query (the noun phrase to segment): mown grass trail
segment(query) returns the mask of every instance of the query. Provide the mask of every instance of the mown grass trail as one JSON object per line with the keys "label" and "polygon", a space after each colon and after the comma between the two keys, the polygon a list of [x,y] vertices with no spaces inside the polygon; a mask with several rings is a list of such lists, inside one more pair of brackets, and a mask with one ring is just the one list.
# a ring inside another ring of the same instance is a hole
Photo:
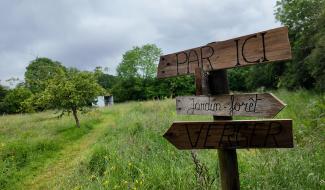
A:
{"label": "mown grass trail", "polygon": [[85,135],[91,132],[94,126],[102,120],[102,114],[98,111],[92,111],[86,115],[82,115],[82,129],[77,129],[71,117],[65,116],[61,118],[57,118],[54,112],[49,111],[42,113],[4,116],[0,117],[0,189],[21,189],[24,181],[38,174],[40,170],[58,158],[60,151],[77,141]]}
{"label": "mown grass trail", "polygon": [[[82,125],[80,129],[75,128],[71,117],[66,117],[59,119],[53,118],[53,113],[45,113],[8,116],[0,117],[0,189],[122,189],[185,189],[219,189],[219,180],[217,150],[202,150],[196,151],[198,160],[209,169],[203,173],[211,179],[212,185],[207,188],[202,182],[202,178],[197,178],[197,172],[190,151],[179,151],[162,137],[173,121],[190,120],[212,120],[212,116],[191,116],[177,115],[175,109],[175,100],[167,99],[158,101],[134,102],[119,104],[111,108],[89,112],[81,117]],[[325,96],[305,91],[290,92],[281,90],[273,93],[288,105],[276,118],[292,118],[294,125],[293,130],[295,147],[291,149],[260,149],[238,150],[238,155],[241,189],[325,189]],[[234,118],[238,119],[254,119],[252,118]]]}
{"label": "mown grass trail", "polygon": [[101,123],[95,125],[92,131],[81,138],[74,142],[69,143],[64,149],[59,152],[59,156],[52,162],[50,163],[44,168],[34,177],[29,180],[23,184],[22,189],[35,189],[33,190],[42,189],[51,189],[56,188],[51,186],[54,180],[62,180],[62,178],[72,173],[73,169],[77,168],[81,161],[83,161],[89,154],[92,147],[104,134],[106,127],[113,127],[114,125],[112,118],[107,117],[101,121]]}

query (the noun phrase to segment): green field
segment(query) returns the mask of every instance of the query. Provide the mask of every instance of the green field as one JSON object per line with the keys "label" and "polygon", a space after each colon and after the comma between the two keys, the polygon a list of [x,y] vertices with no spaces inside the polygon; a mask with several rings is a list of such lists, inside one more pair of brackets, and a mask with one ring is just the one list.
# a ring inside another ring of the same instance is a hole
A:
{"label": "green field", "polygon": [[[197,157],[199,165],[194,164],[191,151],[179,151],[162,137],[173,121],[178,120],[212,120],[212,116],[184,116],[176,115],[175,108],[175,100],[167,99],[158,101],[136,102],[117,104],[110,108],[93,110],[81,116],[81,129],[75,128],[72,116],[55,117],[59,114],[52,111],[34,114],[0,116],[0,189],[167,189],[219,189],[218,159],[216,150],[201,150],[194,153]],[[238,150],[238,157],[241,185],[242,189],[325,189],[325,97],[306,91],[289,92],[284,90],[273,92],[288,105],[276,118],[291,118],[294,122],[294,137],[295,149],[262,149]],[[197,170],[195,166],[202,166],[203,170]]]}

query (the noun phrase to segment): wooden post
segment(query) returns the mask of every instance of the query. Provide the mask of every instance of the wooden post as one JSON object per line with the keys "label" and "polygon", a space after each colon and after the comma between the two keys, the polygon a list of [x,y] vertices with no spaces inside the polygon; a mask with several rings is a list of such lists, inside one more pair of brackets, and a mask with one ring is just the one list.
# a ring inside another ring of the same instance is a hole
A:
{"label": "wooden post", "polygon": [[[218,153],[219,161],[220,172],[221,184],[222,190],[240,190],[239,176],[237,158],[236,149],[218,149]],[[208,77],[208,85],[211,95],[229,94],[229,89],[227,75],[227,70],[217,70],[215,71],[211,71]],[[213,116],[214,120],[232,120],[232,117],[226,116]]]}

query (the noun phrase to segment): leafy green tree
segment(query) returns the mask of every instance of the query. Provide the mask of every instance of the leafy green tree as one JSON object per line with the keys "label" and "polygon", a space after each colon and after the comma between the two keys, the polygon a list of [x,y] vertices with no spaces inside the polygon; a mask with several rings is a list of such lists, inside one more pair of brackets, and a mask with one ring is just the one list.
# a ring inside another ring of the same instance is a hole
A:
{"label": "leafy green tree", "polygon": [[78,115],[78,111],[83,111],[85,107],[89,106],[96,101],[96,97],[104,93],[103,88],[97,83],[96,78],[93,73],[89,72],[81,72],[74,69],[68,69],[64,75],[58,75],[49,80],[45,89],[43,93],[40,94],[39,101],[43,103],[47,103],[50,107],[62,110],[62,116],[65,112],[72,113],[76,122],[76,126],[80,127]]}
{"label": "leafy green tree", "polygon": [[161,51],[156,45],[152,44],[147,44],[141,47],[135,47],[131,50],[127,51],[123,56],[122,62],[121,62],[117,68],[117,72],[119,77],[127,78],[134,77],[149,78],[153,78],[156,74],[157,63],[161,54],[163,53]]}
{"label": "leafy green tree", "polygon": [[156,96],[151,90],[150,86],[154,84],[157,66],[157,63],[161,54],[161,50],[154,44],[147,44],[140,47],[135,47],[131,50],[127,51],[123,56],[122,62],[118,65],[117,70],[118,75],[114,82],[114,85],[112,89],[112,92],[115,98],[115,101],[120,102],[130,100],[144,100]]}
{"label": "leafy green tree", "polygon": [[248,89],[247,81],[250,76],[250,68],[248,67],[241,67],[243,68],[237,67],[239,68],[230,69],[227,71],[228,75],[229,85],[230,90],[235,91],[247,91]]}
{"label": "leafy green tree", "polygon": [[8,91],[4,86],[0,85],[0,101],[2,101]]}
{"label": "leafy green tree", "polygon": [[94,71],[95,76],[97,79],[98,84],[100,85],[109,92],[111,92],[112,89],[114,84],[116,83],[116,78],[115,76],[104,73],[103,69],[101,68],[103,67],[96,67]]}
{"label": "leafy green tree", "polygon": [[22,106],[24,101],[30,97],[31,97],[32,94],[30,90],[24,87],[17,87],[17,88],[10,90],[9,90],[4,98],[1,106],[2,112],[3,113],[16,113],[25,112],[25,111]]}
{"label": "leafy green tree", "polygon": [[42,92],[45,88],[47,83],[47,80],[51,79],[57,75],[60,75],[64,73],[66,69],[61,63],[56,61],[52,61],[51,59],[45,58],[37,58],[34,60],[27,66],[25,74],[25,78],[26,86],[34,93]]}
{"label": "leafy green tree", "polygon": [[0,85],[0,113],[4,113],[5,112],[4,107],[3,99],[4,99],[8,91],[4,86]]}
{"label": "leafy green tree", "polygon": [[306,61],[307,67],[310,73],[310,74],[315,80],[314,86],[315,86],[317,90],[324,92],[325,90],[325,82],[324,84],[325,78],[325,23],[325,10],[318,21],[318,27],[319,25],[318,33],[314,36],[313,40],[315,43],[315,48],[312,49],[310,54],[307,56]]}
{"label": "leafy green tree", "polygon": [[284,69],[284,63],[271,63],[273,64],[268,64],[256,65],[249,67],[248,66],[249,71],[245,73],[245,78],[242,82],[244,87],[245,85],[247,89],[238,89],[241,90],[245,90],[249,91],[254,90],[258,88],[264,87],[268,89],[275,89],[279,87],[280,77],[283,73]]}
{"label": "leafy green tree", "polygon": [[117,102],[122,102],[130,100],[145,100],[145,94],[144,90],[143,79],[138,77],[132,77],[128,78],[120,78],[114,86],[112,90],[114,96],[114,100]]}
{"label": "leafy green tree", "polygon": [[139,68],[143,78],[152,78],[156,76],[157,68],[157,63],[159,59],[162,54],[162,51],[156,45],[152,44],[147,44],[143,46],[142,46],[140,50],[140,61]]}
{"label": "leafy green tree", "polygon": [[[293,59],[291,62],[287,62],[284,75],[280,80],[280,85],[290,88],[296,88],[301,86],[307,88],[312,88],[316,85],[319,86],[323,77],[323,73],[319,71],[323,68],[324,62],[317,63],[312,61],[322,60],[318,52],[322,50],[320,46],[322,43],[322,37],[324,34],[324,19],[322,19],[325,11],[325,0],[278,0],[276,6],[276,12],[275,10],[276,19],[289,28],[289,35],[292,47]],[[313,58],[306,59],[314,51]],[[313,50],[318,46],[318,50]]]}

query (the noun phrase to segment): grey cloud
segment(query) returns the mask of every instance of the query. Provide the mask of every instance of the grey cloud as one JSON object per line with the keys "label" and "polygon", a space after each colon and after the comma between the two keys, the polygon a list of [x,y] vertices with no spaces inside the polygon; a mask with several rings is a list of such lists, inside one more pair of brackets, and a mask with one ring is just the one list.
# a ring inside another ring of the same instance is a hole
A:
{"label": "grey cloud", "polygon": [[10,77],[18,77],[22,79],[26,65],[37,56],[41,57],[45,56],[61,62],[65,65],[87,70],[91,70],[98,66],[109,67],[112,74],[121,60],[122,54],[134,46],[149,43],[155,43],[166,53],[177,51],[194,47],[218,40],[225,40],[230,38],[276,27],[280,23],[275,23],[273,12],[275,0],[225,0],[221,1],[207,0],[182,0],[178,1],[166,0],[155,1],[149,0],[140,0],[136,1],[128,0],[123,1],[113,0],[84,1],[62,0],[51,1],[47,0],[26,1],[22,0],[9,0],[0,2],[0,80],[4,81]]}

